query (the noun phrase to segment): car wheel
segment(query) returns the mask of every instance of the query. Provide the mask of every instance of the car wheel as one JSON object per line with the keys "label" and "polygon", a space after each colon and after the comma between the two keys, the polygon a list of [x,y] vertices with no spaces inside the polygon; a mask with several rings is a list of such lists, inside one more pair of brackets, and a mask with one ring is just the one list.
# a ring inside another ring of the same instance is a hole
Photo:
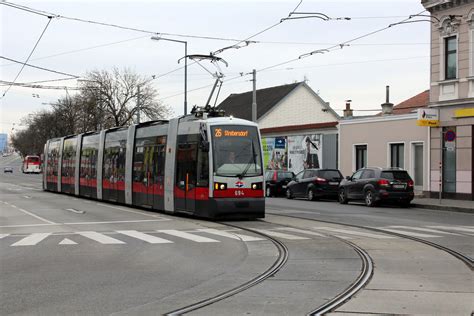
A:
{"label": "car wheel", "polygon": [[287,199],[293,199],[293,195],[290,189],[288,188],[286,191],[286,195]]}
{"label": "car wheel", "polygon": [[314,193],[312,189],[309,189],[307,193],[307,199],[310,201],[314,201],[316,199]]}
{"label": "car wheel", "polygon": [[373,191],[369,189],[369,190],[366,191],[365,194],[364,198],[366,206],[370,207],[374,207],[376,205],[375,198]]}
{"label": "car wheel", "polygon": [[341,188],[339,191],[338,197],[340,205],[341,204],[347,204],[348,202],[347,193],[346,195],[345,189]]}
{"label": "car wheel", "polygon": [[272,188],[268,187],[266,189],[266,197],[271,197],[272,195],[271,189]]}

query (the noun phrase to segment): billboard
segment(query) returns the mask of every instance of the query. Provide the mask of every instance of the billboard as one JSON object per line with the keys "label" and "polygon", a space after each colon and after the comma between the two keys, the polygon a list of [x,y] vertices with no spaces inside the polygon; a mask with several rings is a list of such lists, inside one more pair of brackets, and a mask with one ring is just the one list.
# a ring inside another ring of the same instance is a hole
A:
{"label": "billboard", "polygon": [[439,113],[438,109],[428,108],[419,108],[417,111],[418,116],[417,117],[417,126],[430,126],[434,127],[439,126]]}

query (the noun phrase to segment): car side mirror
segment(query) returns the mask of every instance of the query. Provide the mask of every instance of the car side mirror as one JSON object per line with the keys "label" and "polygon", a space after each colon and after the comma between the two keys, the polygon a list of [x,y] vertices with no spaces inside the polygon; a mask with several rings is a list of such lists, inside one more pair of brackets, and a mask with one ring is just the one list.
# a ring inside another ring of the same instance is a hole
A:
{"label": "car side mirror", "polygon": [[346,176],[346,180],[351,181],[352,179],[352,177],[350,176]]}

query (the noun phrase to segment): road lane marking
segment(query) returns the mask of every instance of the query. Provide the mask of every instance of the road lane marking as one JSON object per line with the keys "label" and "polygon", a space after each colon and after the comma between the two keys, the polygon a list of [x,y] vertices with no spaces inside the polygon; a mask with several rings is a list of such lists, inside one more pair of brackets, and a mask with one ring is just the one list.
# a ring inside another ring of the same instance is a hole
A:
{"label": "road lane marking", "polygon": [[78,214],[83,214],[86,212],[82,210],[78,210],[71,208],[69,208],[65,210]]}
{"label": "road lane marking", "polygon": [[30,235],[11,245],[12,246],[30,246],[35,245],[37,244],[50,235],[52,234],[50,233],[34,233]]}
{"label": "road lane marking", "polygon": [[0,239],[1,239],[10,235],[11,234],[0,234]]}
{"label": "road lane marking", "polygon": [[8,228],[25,227],[32,227],[43,226],[47,226],[64,225],[60,223],[56,223],[54,224],[33,224],[15,225],[8,225],[0,226],[0,228]]}
{"label": "road lane marking", "polygon": [[431,229],[418,227],[402,226],[387,226],[390,228],[399,228],[411,230],[415,230],[424,232],[428,232],[441,234],[445,234],[458,236],[462,236],[462,235],[454,233],[442,231],[440,230]]}
{"label": "road lane marking", "polygon": [[225,237],[238,240],[245,241],[257,241],[264,240],[264,239],[247,235],[232,233],[215,229],[198,229],[198,231],[216,235]]}
{"label": "road lane marking", "polygon": [[77,243],[67,238],[63,239],[59,244],[60,245],[77,245]]}
{"label": "road lane marking", "polygon": [[381,228],[377,228],[383,230],[400,234],[416,237],[427,238],[438,238],[442,236],[433,235],[418,233],[407,231],[397,229]]}
{"label": "road lane marking", "polygon": [[266,234],[270,236],[284,239],[293,240],[306,240],[311,238],[297,236],[289,234],[267,230],[256,229],[256,231]]}
{"label": "road lane marking", "polygon": [[474,228],[467,227],[451,226],[428,226],[426,227],[434,228],[450,230],[459,231],[463,232],[474,233]]}
{"label": "road lane marking", "polygon": [[283,230],[292,232],[306,234],[321,237],[328,237],[326,236],[316,232],[307,230],[299,229],[288,227],[281,227],[276,229],[281,230]]}
{"label": "road lane marking", "polygon": [[204,242],[208,243],[213,242],[218,242],[220,241],[209,238],[185,232],[183,232],[176,230],[157,230],[158,232],[163,233],[182,238],[201,243]]}
{"label": "road lane marking", "polygon": [[357,231],[352,230],[340,229],[328,227],[314,227],[314,229],[319,230],[321,229],[327,231],[352,235],[358,236],[365,237],[380,239],[393,239],[397,237],[388,236],[377,234],[370,233]]}
{"label": "road lane marking", "polygon": [[102,244],[125,244],[125,242],[119,240],[103,234],[101,233],[96,232],[92,231],[84,231],[75,233],[98,242]]}
{"label": "road lane marking", "polygon": [[16,209],[17,209],[22,212],[38,219],[49,224],[57,224],[57,223],[50,221],[37,215],[25,210],[7,202],[3,201],[3,203],[12,207]]}
{"label": "road lane marking", "polygon": [[173,243],[172,241],[168,240],[155,236],[136,231],[137,230],[126,230],[122,231],[117,231],[115,232],[139,239],[152,244],[167,243]]}
{"label": "road lane marking", "polygon": [[298,210],[286,209],[285,210],[279,209],[266,209],[267,211],[276,212],[274,213],[291,214],[295,214],[299,213],[304,214],[314,214],[318,215],[320,214],[319,212],[311,211]]}
{"label": "road lane marking", "polygon": [[65,225],[80,225],[99,224],[109,224],[132,223],[151,222],[158,222],[165,221],[167,220],[157,219],[155,220],[140,220],[120,221],[114,221],[94,222],[78,222],[62,223]]}
{"label": "road lane marking", "polygon": [[27,199],[31,199],[33,197],[26,195],[22,196]]}

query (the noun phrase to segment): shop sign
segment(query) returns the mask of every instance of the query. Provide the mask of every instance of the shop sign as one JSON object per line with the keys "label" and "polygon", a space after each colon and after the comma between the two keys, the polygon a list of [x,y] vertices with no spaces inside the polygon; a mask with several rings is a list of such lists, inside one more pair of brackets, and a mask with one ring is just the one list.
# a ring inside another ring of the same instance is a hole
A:
{"label": "shop sign", "polygon": [[417,125],[420,126],[427,126],[434,127],[439,126],[439,113],[438,109],[426,108],[422,108],[417,110],[418,117],[417,118]]}
{"label": "shop sign", "polygon": [[465,109],[461,109],[455,110],[455,117],[457,118],[470,117],[474,117],[474,108],[463,108]]}

